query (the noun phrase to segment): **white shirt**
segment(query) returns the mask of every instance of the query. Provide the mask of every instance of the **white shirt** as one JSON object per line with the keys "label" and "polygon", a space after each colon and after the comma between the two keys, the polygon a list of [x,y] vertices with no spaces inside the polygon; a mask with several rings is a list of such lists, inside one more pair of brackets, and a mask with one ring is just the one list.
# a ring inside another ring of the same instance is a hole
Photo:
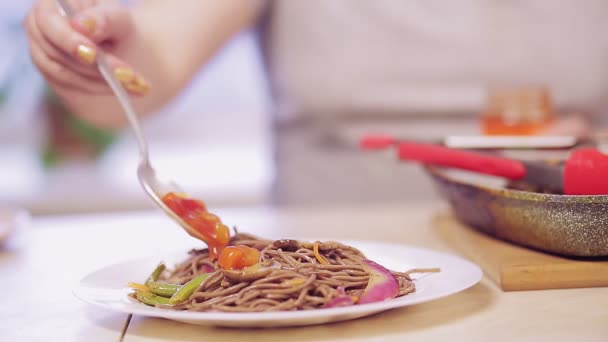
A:
{"label": "white shirt", "polygon": [[476,115],[483,103],[487,86],[536,83],[548,85],[559,108],[592,112],[601,111],[608,103],[608,1],[596,0],[307,0],[280,0],[272,3],[267,40],[270,71],[281,105],[294,111],[310,113],[382,111],[406,115],[428,112],[447,114],[469,112]]}

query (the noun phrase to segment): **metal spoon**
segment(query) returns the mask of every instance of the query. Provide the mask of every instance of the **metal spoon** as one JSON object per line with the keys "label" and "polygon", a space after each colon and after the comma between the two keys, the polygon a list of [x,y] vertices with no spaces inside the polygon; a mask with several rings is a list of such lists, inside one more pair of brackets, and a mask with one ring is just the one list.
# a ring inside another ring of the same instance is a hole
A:
{"label": "metal spoon", "polygon": [[[103,50],[97,49],[97,67],[103,77],[110,87],[117,98],[130,124],[137,141],[140,153],[140,161],[137,171],[138,180],[144,190],[156,205],[157,205],[170,217],[176,222],[190,235],[205,242],[206,240],[202,235],[183,220],[162,202],[162,197],[169,192],[182,192],[179,187],[172,182],[164,182],[159,179],[150,163],[146,139],[144,137],[138,117],[128,95],[111,71],[108,65]],[[73,17],[73,12],[69,4],[64,0],[57,0],[58,5],[63,11],[67,17]]]}

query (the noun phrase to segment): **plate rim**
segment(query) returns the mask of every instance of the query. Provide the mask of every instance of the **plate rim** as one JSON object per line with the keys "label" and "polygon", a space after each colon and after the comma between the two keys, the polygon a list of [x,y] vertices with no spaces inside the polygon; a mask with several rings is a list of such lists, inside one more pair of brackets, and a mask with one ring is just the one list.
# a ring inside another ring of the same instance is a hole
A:
{"label": "plate rim", "polygon": [[[105,308],[112,311],[132,314],[147,317],[163,318],[178,321],[195,321],[213,324],[229,321],[244,323],[277,321],[322,318],[343,315],[353,315],[366,316],[376,313],[436,300],[457,294],[477,284],[482,280],[484,275],[480,266],[465,257],[451,253],[414,245],[376,240],[341,240],[339,241],[359,249],[361,244],[365,247],[372,245],[406,249],[412,251],[436,254],[448,260],[457,261],[468,266],[473,275],[469,281],[457,287],[441,293],[431,298],[405,296],[380,302],[345,307],[327,308],[320,310],[275,311],[265,312],[199,312],[170,310],[147,306],[140,303],[131,302],[133,306],[122,305],[118,306],[100,302],[86,295],[86,290],[94,287],[84,285],[83,282],[89,277],[101,271],[122,265],[138,262],[146,262],[158,257],[150,255],[135,258],[131,258],[105,265],[85,274],[72,289],[72,294],[77,298],[87,304]],[[122,299],[126,299],[126,287],[114,289],[118,292],[122,292]],[[182,250],[182,251],[165,254],[171,256],[188,253]],[[337,241],[337,239],[316,239],[323,241]]]}

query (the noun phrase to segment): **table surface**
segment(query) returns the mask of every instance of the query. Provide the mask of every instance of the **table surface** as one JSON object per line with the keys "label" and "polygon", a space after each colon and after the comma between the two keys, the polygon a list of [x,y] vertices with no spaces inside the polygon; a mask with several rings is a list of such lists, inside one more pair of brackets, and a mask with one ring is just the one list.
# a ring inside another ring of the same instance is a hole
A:
{"label": "table surface", "polygon": [[[143,318],[99,309],[81,302],[72,295],[71,290],[85,274],[103,266],[131,258],[150,255],[160,256],[196,245],[195,241],[174,227],[169,220],[157,212],[129,212],[131,213],[44,217],[35,219],[0,250],[0,272],[4,283],[5,297],[0,309],[0,341],[42,340],[77,341],[189,341],[199,340],[214,341],[246,340],[251,341],[391,341],[457,340],[530,341],[604,341],[608,340],[608,288],[516,292],[504,293],[487,278],[468,290],[446,298],[384,313],[368,318],[335,324],[301,328],[245,330],[196,326],[160,319]],[[453,251],[439,236],[431,224],[433,214],[445,208],[436,202],[406,206],[384,205],[360,207],[289,209],[254,208],[217,210],[227,223],[238,225],[241,230],[268,236],[311,236],[338,239],[364,239],[395,242],[447,251]]]}

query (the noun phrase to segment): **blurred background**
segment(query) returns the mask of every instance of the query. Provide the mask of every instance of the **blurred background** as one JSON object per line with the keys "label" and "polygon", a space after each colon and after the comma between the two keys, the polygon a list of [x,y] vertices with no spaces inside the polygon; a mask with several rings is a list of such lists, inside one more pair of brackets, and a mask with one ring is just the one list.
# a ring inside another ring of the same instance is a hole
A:
{"label": "blurred background", "polygon": [[[203,69],[177,99],[144,123],[154,165],[161,175],[176,180],[190,195],[204,199],[210,206],[272,205],[303,206],[399,201],[406,202],[436,199],[430,180],[417,165],[398,163],[390,153],[363,153],[357,149],[357,139],[367,132],[379,132],[417,140],[436,142],[448,135],[505,134],[536,134],[526,125],[505,131],[513,122],[513,107],[518,110],[514,119],[530,114],[538,120],[532,124],[541,127],[562,114],[581,114],[584,119],[565,122],[565,127],[585,133],[589,116],[601,127],[606,120],[605,80],[594,76],[608,71],[606,39],[593,40],[588,33],[605,19],[596,15],[602,2],[588,2],[585,11],[593,17],[572,17],[574,12],[542,1],[529,5],[465,2],[468,6],[436,2],[410,2],[407,7],[391,1],[350,3],[313,1],[305,3],[277,1],[266,25],[239,34]],[[135,175],[138,151],[129,130],[114,132],[97,129],[71,115],[49,91],[31,63],[22,21],[32,2],[0,2],[0,136],[0,204],[21,206],[36,214],[47,214],[140,209],[152,207],[140,188]],[[529,81],[539,86],[524,95],[502,91],[488,92],[488,84],[516,87]],[[532,15],[545,15],[558,21],[536,21]],[[450,16],[451,10],[464,12],[466,16]],[[588,39],[560,39],[567,34]],[[504,105],[515,98],[519,108]],[[373,22],[378,19],[387,25],[380,28]],[[508,111],[507,126],[501,121]],[[571,68],[563,68],[570,61],[575,61]],[[491,56],[483,49],[492,46]],[[530,32],[522,32],[525,23]]]}
{"label": "blurred background", "polygon": [[[35,213],[61,213],[83,211],[125,210],[150,207],[149,201],[144,195],[135,176],[138,151],[129,131],[119,132],[99,131],[70,116],[56,99],[48,95],[43,81],[30,61],[25,33],[22,28],[22,19],[31,5],[29,1],[3,1],[0,5],[0,38],[3,46],[0,59],[0,202],[26,207]],[[160,173],[178,181],[189,193],[200,196],[217,205],[242,205],[263,203],[268,200],[273,180],[273,174],[268,93],[258,50],[252,32],[245,32],[229,44],[195,80],[183,94],[160,113],[145,122],[145,131],[150,143],[151,157]]]}

